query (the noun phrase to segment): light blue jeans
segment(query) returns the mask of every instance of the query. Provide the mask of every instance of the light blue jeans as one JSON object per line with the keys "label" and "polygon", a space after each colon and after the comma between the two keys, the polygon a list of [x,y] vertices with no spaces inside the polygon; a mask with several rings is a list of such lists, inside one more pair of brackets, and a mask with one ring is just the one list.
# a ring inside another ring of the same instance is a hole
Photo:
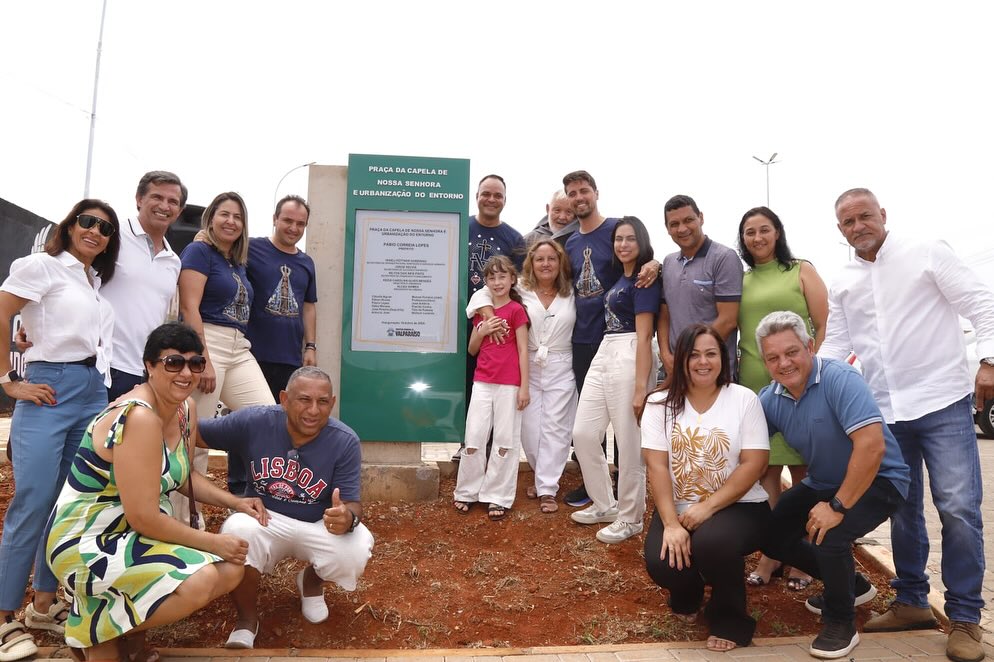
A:
{"label": "light blue jeans", "polygon": [[33,362],[27,365],[25,377],[29,382],[49,384],[55,391],[56,405],[37,405],[25,400],[18,400],[15,405],[9,442],[12,451],[15,492],[6,512],[0,544],[0,610],[15,610],[21,607],[33,560],[35,570],[33,584],[35,591],[54,592],[59,584],[46,563],[45,548],[50,514],[67,475],[86,427],[108,402],[102,376],[95,368],[61,363]]}
{"label": "light blue jeans", "polygon": [[984,604],[981,593],[985,564],[983,544],[983,523],[981,515],[982,489],[980,463],[971,405],[972,395],[913,421],[900,421],[889,426],[900,446],[905,460],[911,471],[911,481],[907,501],[892,515],[892,542],[897,578],[892,581],[898,602],[917,607],[927,607],[929,584],[925,568],[930,550],[923,509],[923,463],[928,472],[932,499],[941,520],[942,542],[941,572],[945,587],[945,611],[950,620],[979,623],[980,611]]}

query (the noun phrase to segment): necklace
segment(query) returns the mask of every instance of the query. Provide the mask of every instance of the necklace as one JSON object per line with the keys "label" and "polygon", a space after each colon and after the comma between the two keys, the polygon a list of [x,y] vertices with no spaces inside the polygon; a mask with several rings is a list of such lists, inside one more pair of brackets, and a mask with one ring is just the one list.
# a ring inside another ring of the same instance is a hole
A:
{"label": "necklace", "polygon": [[554,289],[546,290],[538,289],[538,293],[543,296],[553,296],[558,292]]}

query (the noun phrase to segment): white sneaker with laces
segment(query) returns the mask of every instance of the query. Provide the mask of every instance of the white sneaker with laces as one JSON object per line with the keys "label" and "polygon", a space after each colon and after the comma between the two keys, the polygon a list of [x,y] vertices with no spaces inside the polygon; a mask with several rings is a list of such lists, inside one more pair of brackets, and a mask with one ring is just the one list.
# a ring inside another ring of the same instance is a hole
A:
{"label": "white sneaker with laces", "polygon": [[610,508],[604,511],[598,511],[595,505],[591,505],[581,510],[572,513],[570,518],[574,521],[581,524],[591,524],[612,522],[616,520],[618,516],[618,512],[617,508]]}
{"label": "white sneaker with laces", "polygon": [[608,526],[601,529],[597,532],[596,537],[599,541],[609,544],[619,543],[642,532],[643,528],[642,523],[633,523],[616,520]]}

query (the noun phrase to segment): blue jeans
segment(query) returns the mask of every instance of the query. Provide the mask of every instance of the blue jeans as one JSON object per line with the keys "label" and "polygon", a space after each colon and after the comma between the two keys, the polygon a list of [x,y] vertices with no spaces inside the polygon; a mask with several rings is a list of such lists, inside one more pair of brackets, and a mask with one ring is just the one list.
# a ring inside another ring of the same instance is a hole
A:
{"label": "blue jeans", "polygon": [[108,402],[102,376],[95,368],[57,363],[33,362],[27,366],[25,378],[33,383],[48,383],[55,391],[57,404],[39,406],[23,399],[16,402],[11,424],[10,443],[13,453],[15,491],[5,516],[0,544],[0,610],[15,610],[21,607],[34,556],[34,590],[53,593],[59,584],[46,563],[45,552],[48,519],[67,475],[86,427]]}
{"label": "blue jeans", "polygon": [[932,499],[941,520],[942,542],[941,571],[945,587],[945,611],[950,620],[979,623],[982,606],[981,589],[985,566],[983,543],[983,523],[981,515],[982,489],[980,464],[971,406],[972,394],[944,408],[912,421],[900,421],[888,426],[900,445],[904,459],[911,469],[911,482],[906,503],[892,515],[892,542],[897,578],[891,582],[898,602],[917,607],[927,607],[929,584],[925,569],[929,551],[928,535],[923,512],[923,462],[928,471]]}
{"label": "blue jeans", "polygon": [[852,547],[856,539],[875,529],[896,511],[904,501],[897,489],[889,480],[878,476],[860,498],[852,505],[840,524],[829,530],[819,546],[808,542],[806,528],[809,511],[820,502],[828,502],[837,492],[837,488],[816,490],[802,482],[783,493],[773,511],[768,536],[762,550],[767,556],[809,574],[823,582],[824,607],[822,615],[823,622],[854,623],[855,569]]}

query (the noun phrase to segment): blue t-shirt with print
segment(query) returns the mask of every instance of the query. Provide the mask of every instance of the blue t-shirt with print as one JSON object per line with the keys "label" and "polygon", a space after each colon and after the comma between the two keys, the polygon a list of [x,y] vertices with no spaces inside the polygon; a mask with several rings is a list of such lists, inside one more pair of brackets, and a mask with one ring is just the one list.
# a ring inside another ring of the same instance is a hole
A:
{"label": "blue t-shirt with print", "polygon": [[209,447],[232,452],[243,460],[248,481],[246,496],[259,496],[267,509],[301,521],[314,522],[321,520],[325,509],[330,508],[333,488],[339,488],[341,501],[360,501],[361,452],[359,439],[353,429],[332,418],[315,439],[294,450],[287,426],[287,417],[283,407],[276,405],[247,407],[222,417],[199,420],[200,434]]}
{"label": "blue t-shirt with print", "polygon": [[[612,233],[619,219],[607,218],[599,227],[589,233],[574,232],[567,241],[565,249],[572,268],[576,310],[576,321],[573,333],[573,342],[579,344],[599,344],[604,334],[604,295],[616,282],[623,272],[620,266],[613,263],[614,253],[612,239]],[[658,311],[658,289],[656,307]]]}
{"label": "blue t-shirt with print", "polygon": [[520,275],[525,255],[525,244],[522,235],[504,221],[495,227],[487,227],[480,224],[475,216],[471,216],[468,225],[468,249],[469,253],[468,274],[468,297],[472,297],[475,292],[484,287],[483,269],[489,259],[496,255],[507,255],[513,262]]}
{"label": "blue t-shirt with print", "polygon": [[246,334],[252,345],[251,352],[258,361],[302,366],[302,348],[304,337],[303,304],[317,302],[315,265],[313,259],[302,251],[292,254],[281,251],[266,237],[250,239],[247,275],[255,293]]}
{"label": "blue t-shirt with print", "polygon": [[605,334],[627,333],[636,331],[635,320],[636,315],[640,313],[652,313],[654,319],[659,308],[660,282],[657,278],[650,287],[636,288],[637,274],[631,276],[621,276],[615,284],[608,290],[604,300],[604,312]]}
{"label": "blue t-shirt with print", "polygon": [[182,269],[189,269],[207,276],[199,309],[202,322],[239,329],[242,333],[246,333],[253,297],[253,289],[243,265],[233,265],[218,250],[209,244],[199,241],[192,241],[183,251],[181,255]]}

